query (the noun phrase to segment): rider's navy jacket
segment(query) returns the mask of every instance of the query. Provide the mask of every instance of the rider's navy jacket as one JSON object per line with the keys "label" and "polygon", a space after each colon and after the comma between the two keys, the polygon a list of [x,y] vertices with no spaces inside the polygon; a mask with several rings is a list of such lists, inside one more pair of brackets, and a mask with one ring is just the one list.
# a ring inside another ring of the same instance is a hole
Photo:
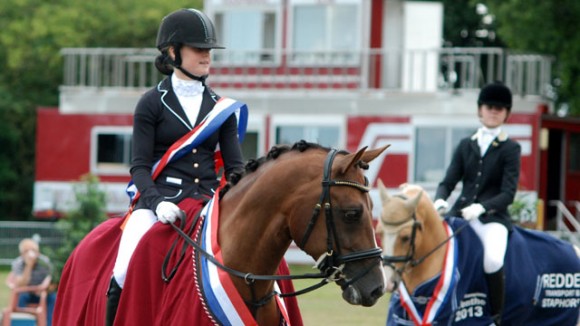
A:
{"label": "rider's navy jacket", "polygon": [[510,227],[510,216],[507,209],[514,199],[517,189],[520,170],[520,162],[521,146],[502,131],[492,142],[482,158],[477,141],[477,133],[470,137],[462,139],[455,151],[445,176],[437,188],[435,199],[447,199],[459,181],[462,181],[462,191],[447,215],[451,216],[462,216],[460,210],[474,203],[479,203],[487,210],[479,219],[484,223],[492,221],[501,223]]}
{"label": "rider's navy jacket", "polygon": [[159,160],[171,145],[186,134],[206,116],[213,108],[219,97],[206,84],[199,113],[194,126],[188,119],[186,114],[173,90],[170,77],[167,77],[156,87],[146,92],[139,101],[135,109],[133,129],[131,174],[134,182],[141,195],[134,209],[145,208],[155,210],[158,203],[165,200],[177,203],[187,197],[212,196],[219,183],[215,172],[214,153],[218,144],[224,161],[225,177],[234,172],[243,169],[243,160],[237,134],[237,121],[234,115],[228,118],[221,127],[202,144],[180,159],[167,165],[154,183],[150,177],[153,164]]}

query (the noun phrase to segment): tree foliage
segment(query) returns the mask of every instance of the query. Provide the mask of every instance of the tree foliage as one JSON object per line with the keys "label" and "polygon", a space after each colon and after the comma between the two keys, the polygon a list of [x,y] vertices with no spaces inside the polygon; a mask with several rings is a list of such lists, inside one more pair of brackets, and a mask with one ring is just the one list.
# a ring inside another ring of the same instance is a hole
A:
{"label": "tree foliage", "polygon": [[[551,86],[555,88],[557,105],[565,104],[569,105],[569,113],[576,116],[580,115],[580,59],[580,29],[577,25],[576,20],[580,15],[580,1],[574,0],[539,1],[527,0],[441,0],[444,6],[444,45],[449,46],[469,47],[476,46],[490,46],[505,47],[512,51],[529,53],[533,52],[554,57],[554,82]],[[482,5],[487,6],[487,13],[477,12]],[[488,31],[488,36],[477,35],[477,31]]]}
{"label": "tree foliage", "polygon": [[545,1],[523,0],[488,0],[484,2],[489,5],[491,11],[495,15],[498,22],[497,31],[509,48],[517,50],[533,51],[554,56],[556,67],[555,72],[557,80],[555,84],[558,88],[558,103],[566,102],[570,107],[570,113],[574,115],[580,115],[580,28],[578,28],[577,20],[580,15],[580,0],[561,0]]}
{"label": "tree foliage", "polygon": [[[497,21],[493,20],[488,22],[485,17],[490,13],[477,12],[479,3],[467,0],[442,0],[444,8],[444,20],[443,25],[444,45],[455,47],[485,47],[487,46],[500,47],[506,46],[496,32]],[[478,31],[485,31],[488,33],[483,35],[478,35]]]}
{"label": "tree foliage", "polygon": [[179,8],[186,7],[201,8],[202,0],[187,1],[141,0],[109,0],[91,1],[69,0],[1,0],[0,5],[0,63],[2,69],[0,76],[0,179],[0,206],[3,210],[0,219],[17,220],[30,218],[32,207],[32,190],[34,181],[36,108],[40,106],[54,107],[58,105],[58,87],[62,84],[63,62],[60,52],[62,48],[71,47],[154,47],[158,26],[163,16]]}

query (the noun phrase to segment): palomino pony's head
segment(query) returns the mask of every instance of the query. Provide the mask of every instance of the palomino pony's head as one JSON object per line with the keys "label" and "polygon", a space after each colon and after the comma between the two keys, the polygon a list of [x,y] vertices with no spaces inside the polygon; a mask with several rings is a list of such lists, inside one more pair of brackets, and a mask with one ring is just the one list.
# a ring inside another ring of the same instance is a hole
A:
{"label": "palomino pony's head", "polygon": [[401,279],[405,280],[408,289],[412,287],[415,282],[404,278],[411,278],[412,273],[424,275],[437,274],[439,266],[432,267],[429,263],[422,264],[424,259],[430,261],[439,257],[441,251],[430,252],[436,245],[445,239],[445,233],[438,215],[434,208],[429,196],[419,185],[404,184],[400,186],[401,193],[390,196],[380,179],[378,183],[382,207],[380,222],[377,226],[377,232],[381,237],[385,262],[390,266],[386,271],[389,282],[388,290],[392,290]]}
{"label": "palomino pony's head", "polygon": [[[268,225],[262,226],[254,224],[247,232],[259,231],[260,242],[254,242],[254,251],[263,256],[274,257],[282,255],[293,241],[316,261],[319,269],[342,288],[344,299],[351,304],[367,306],[373,305],[385,293],[385,281],[381,261],[381,250],[377,245],[372,224],[372,202],[368,193],[368,183],[364,173],[370,162],[384,151],[387,146],[373,150],[360,149],[355,153],[333,150],[302,141],[292,147],[278,146],[272,149],[266,158],[251,163],[252,167],[228,192],[223,201],[238,201],[241,211],[257,204],[268,210],[264,212],[254,209],[252,215],[264,213],[263,221],[268,221]],[[246,257],[241,268],[250,268],[250,260]],[[237,229],[244,228],[241,221],[244,217],[238,216]],[[244,245],[238,240],[237,247]],[[274,239],[268,240],[268,235]]]}

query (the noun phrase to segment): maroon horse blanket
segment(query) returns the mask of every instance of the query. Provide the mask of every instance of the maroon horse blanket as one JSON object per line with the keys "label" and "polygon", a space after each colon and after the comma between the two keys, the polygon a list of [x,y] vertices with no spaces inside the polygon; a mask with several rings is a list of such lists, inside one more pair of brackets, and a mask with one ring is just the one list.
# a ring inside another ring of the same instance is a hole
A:
{"label": "maroon horse blanket", "polygon": [[[198,294],[194,280],[193,259],[193,249],[190,245],[183,246],[184,240],[168,225],[156,223],[141,241],[132,257],[114,325],[181,325],[185,322],[201,326],[214,324],[210,318]],[[92,325],[101,326],[105,324],[106,293],[109,284],[121,234],[120,227],[124,220],[120,218],[112,218],[101,224],[85,237],[71,255],[65,266],[58,291],[54,316],[54,325]],[[296,298],[291,297],[284,300],[291,324],[301,326],[302,322]],[[190,229],[195,213],[202,207],[198,201],[186,200],[179,205],[187,214],[186,230]],[[167,283],[162,280],[162,269],[164,258],[171,252],[166,265],[166,274],[170,273],[183,256],[183,258],[172,279]],[[277,282],[282,293],[295,292],[291,281]],[[288,274],[289,271],[284,261],[279,268],[278,274]],[[175,251],[169,250],[176,241]],[[185,252],[181,255],[183,247]]]}

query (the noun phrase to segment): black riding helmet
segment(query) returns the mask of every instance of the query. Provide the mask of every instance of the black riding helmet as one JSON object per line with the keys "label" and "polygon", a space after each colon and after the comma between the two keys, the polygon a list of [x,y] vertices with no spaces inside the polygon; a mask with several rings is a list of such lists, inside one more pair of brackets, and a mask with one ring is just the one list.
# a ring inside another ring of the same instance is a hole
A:
{"label": "black riding helmet", "polygon": [[[173,72],[173,68],[177,68],[187,76],[192,79],[205,83],[207,76],[195,76],[181,66],[182,62],[181,55],[181,48],[184,45],[200,49],[221,49],[225,48],[217,43],[215,28],[212,21],[201,11],[194,9],[179,9],[164,17],[159,27],[156,44],[161,53],[156,59],[155,65],[158,70],[165,75],[169,75]],[[169,46],[173,46],[175,51],[175,59],[170,58],[168,51]]]}
{"label": "black riding helmet", "polygon": [[500,82],[495,82],[487,85],[482,88],[479,94],[478,101],[478,107],[484,104],[492,106],[504,107],[510,110],[512,106],[512,94],[509,88]]}
{"label": "black riding helmet", "polygon": [[200,11],[195,9],[179,9],[164,17],[159,28],[157,37],[156,46],[160,50],[174,44],[182,44],[201,49],[221,49],[225,48],[217,43],[216,33],[214,25],[207,15]]}

